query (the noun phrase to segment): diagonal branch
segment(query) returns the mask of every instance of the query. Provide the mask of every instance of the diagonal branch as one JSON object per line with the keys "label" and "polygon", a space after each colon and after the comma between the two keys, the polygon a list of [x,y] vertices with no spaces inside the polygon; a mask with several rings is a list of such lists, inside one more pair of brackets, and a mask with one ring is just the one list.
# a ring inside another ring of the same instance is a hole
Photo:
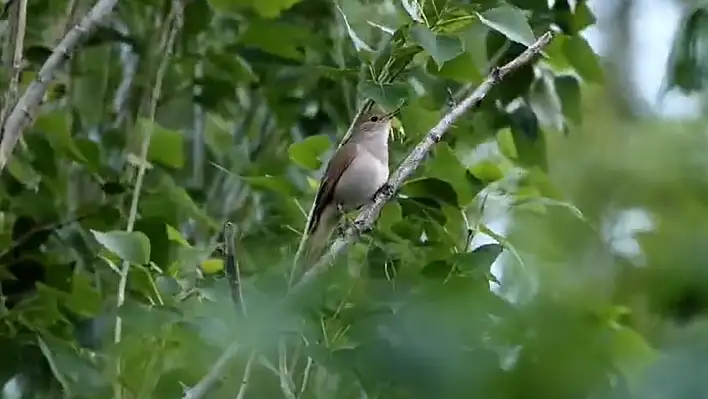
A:
{"label": "diagonal branch", "polygon": [[406,158],[392,175],[386,185],[386,189],[378,192],[373,203],[365,207],[359,214],[352,225],[345,232],[342,237],[337,238],[328,251],[292,288],[291,293],[299,292],[318,276],[328,269],[338,255],[343,252],[346,247],[356,241],[362,233],[371,229],[385,203],[392,198],[395,192],[422,162],[425,156],[442,137],[458,118],[470,109],[479,105],[493,86],[499,83],[504,77],[532,61],[551,41],[554,34],[549,30],[520,55],[502,67],[494,68],[485,80],[468,96],[452,109],[427,133],[423,139]]}
{"label": "diagonal branch", "polygon": [[82,41],[88,37],[90,31],[95,27],[112,12],[118,0],[99,0],[96,4],[82,20],[68,32],[57,46],[39,71],[35,80],[31,83],[8,116],[0,131],[1,140],[0,145],[0,173],[4,168],[25,127],[30,125],[46,91],[56,72],[66,61]]}
{"label": "diagonal branch", "polygon": [[10,79],[8,87],[3,97],[2,111],[0,109],[0,126],[3,124],[15,104],[19,90],[22,65],[27,12],[27,0],[19,0],[13,2],[9,7],[9,27],[10,31],[6,37],[6,47],[3,52],[4,53],[3,62],[5,69],[10,72]]}

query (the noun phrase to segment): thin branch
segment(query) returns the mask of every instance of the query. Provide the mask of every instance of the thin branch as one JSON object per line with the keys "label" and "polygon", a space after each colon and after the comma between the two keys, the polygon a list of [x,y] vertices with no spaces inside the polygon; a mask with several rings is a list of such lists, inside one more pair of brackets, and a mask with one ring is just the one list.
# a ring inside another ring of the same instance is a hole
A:
{"label": "thin branch", "polygon": [[245,315],[246,313],[246,305],[244,301],[241,286],[241,279],[239,267],[236,258],[235,240],[237,231],[236,226],[230,222],[224,224],[223,232],[224,248],[225,255],[224,257],[225,269],[230,288],[233,303],[236,307],[237,313],[239,310]]}
{"label": "thin branch", "polygon": [[308,356],[306,366],[304,371],[303,374],[301,385],[298,396],[298,398],[302,398],[306,390],[309,379],[310,372],[314,362],[312,358]]}
{"label": "thin branch", "polygon": [[[162,87],[163,81],[167,71],[170,61],[178,31],[181,29],[183,21],[183,3],[179,0],[173,0],[171,13],[169,21],[171,24],[167,38],[161,47],[161,51],[164,55],[158,68],[156,76],[156,81],[152,91],[151,100],[148,118],[151,122],[146,131],[143,139],[140,156],[141,161],[138,167],[138,171],[135,182],[127,224],[126,231],[132,232],[137,218],[137,211],[140,193],[147,164],[147,155],[152,134],[154,129],[156,110]],[[124,261],[122,265],[117,295],[117,308],[120,309],[125,301],[125,296],[128,274],[130,266],[130,262]],[[120,343],[122,332],[122,318],[117,314],[114,335],[114,343]],[[120,371],[120,359],[118,359],[118,371]]]}
{"label": "thin branch", "polygon": [[15,104],[19,90],[19,86],[22,67],[22,63],[26,26],[27,0],[18,0],[13,2],[10,8],[9,29],[11,30],[7,36],[6,48],[4,52],[7,58],[3,62],[6,69],[11,72],[8,88],[4,96],[2,107],[0,111],[0,125],[1,127]]}
{"label": "thin branch", "polygon": [[90,31],[94,28],[112,12],[118,0],[99,0],[84,18],[72,29],[63,38],[46,61],[38,73],[35,81],[30,84],[9,115],[1,130],[0,153],[0,172],[3,170],[24,129],[30,125],[46,91],[56,72],[69,58],[81,42],[87,38]]}
{"label": "thin branch", "polygon": [[[235,356],[238,351],[238,346],[234,343],[219,357],[214,365],[210,370],[195,386],[190,389],[186,390],[183,396],[183,399],[202,399],[221,376],[232,357]],[[250,368],[248,368],[250,375]],[[252,355],[252,358],[256,357]]]}
{"label": "thin branch", "polygon": [[237,395],[237,399],[244,399],[250,377],[252,366],[256,357],[256,353],[254,349],[249,357],[244,370],[244,374],[241,382],[239,391]]}
{"label": "thin branch", "polygon": [[451,110],[427,133],[423,139],[406,158],[399,167],[390,177],[384,189],[380,190],[372,204],[366,206],[359,214],[352,225],[346,231],[342,237],[336,239],[327,252],[316,265],[309,269],[296,285],[292,287],[291,293],[299,292],[319,275],[328,269],[338,255],[349,245],[365,232],[371,229],[385,203],[390,199],[402,184],[422,162],[426,155],[460,116],[472,108],[478,106],[493,86],[499,83],[504,77],[532,61],[551,41],[554,34],[549,30],[520,55],[502,67],[493,69],[488,76],[469,96],[465,98]]}

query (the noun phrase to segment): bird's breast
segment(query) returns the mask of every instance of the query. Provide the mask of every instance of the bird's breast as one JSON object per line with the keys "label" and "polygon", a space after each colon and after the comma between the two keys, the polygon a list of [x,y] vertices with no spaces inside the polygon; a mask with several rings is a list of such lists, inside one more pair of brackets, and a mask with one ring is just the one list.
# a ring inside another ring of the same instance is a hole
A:
{"label": "bird's breast", "polygon": [[337,202],[341,203],[347,208],[355,208],[368,202],[378,189],[387,181],[389,173],[388,165],[384,163],[379,159],[366,150],[362,149],[357,152],[356,157],[342,175],[336,187],[334,195]]}

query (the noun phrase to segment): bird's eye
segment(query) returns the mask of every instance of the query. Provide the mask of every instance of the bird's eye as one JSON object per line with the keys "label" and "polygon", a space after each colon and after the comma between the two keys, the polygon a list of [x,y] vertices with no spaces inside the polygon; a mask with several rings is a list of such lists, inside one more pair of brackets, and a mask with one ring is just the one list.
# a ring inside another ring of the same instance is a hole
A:
{"label": "bird's eye", "polygon": [[379,120],[378,116],[371,116],[369,120],[372,122],[377,122]]}

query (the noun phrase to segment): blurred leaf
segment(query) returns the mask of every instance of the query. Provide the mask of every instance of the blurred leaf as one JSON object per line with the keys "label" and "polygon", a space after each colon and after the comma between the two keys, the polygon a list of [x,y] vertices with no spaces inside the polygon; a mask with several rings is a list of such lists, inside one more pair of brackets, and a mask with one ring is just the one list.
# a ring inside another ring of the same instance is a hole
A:
{"label": "blurred leaf", "polygon": [[339,5],[335,4],[339,13],[342,18],[347,30],[347,32],[356,50],[359,51],[365,50],[366,51],[373,51],[373,49],[361,39],[359,37],[353,29],[350,24],[348,19],[346,15]]}
{"label": "blurred leaf", "polygon": [[151,128],[151,133],[150,145],[148,149],[148,161],[156,163],[161,163],[162,165],[178,169],[182,168],[185,162],[184,145],[184,139],[182,133],[166,129],[158,124],[150,121],[144,118],[140,118],[138,124],[139,128],[142,134],[146,134]]}
{"label": "blurred leaf", "polygon": [[57,110],[40,115],[34,123],[35,128],[46,133],[48,139],[52,142],[53,146],[65,151],[66,155],[78,162],[88,162],[77,146],[72,137],[66,115]]}
{"label": "blurred leaf", "polygon": [[564,75],[555,77],[554,85],[560,99],[561,104],[564,116],[569,120],[577,124],[582,123],[581,92],[580,82],[574,77],[569,75]]}
{"label": "blurred leaf", "polygon": [[145,264],[149,262],[150,258],[150,242],[147,236],[141,232],[112,231],[108,232],[100,232],[92,230],[93,237],[103,246],[120,257],[120,258],[133,264]]}
{"label": "blurred leaf", "polygon": [[92,317],[98,315],[102,306],[102,299],[98,291],[93,288],[91,282],[87,276],[83,274],[75,274],[71,280],[72,288],[70,294],[67,299],[66,306],[78,314],[85,317]]}
{"label": "blurred leaf", "polygon": [[444,65],[435,73],[439,76],[464,83],[479,83],[482,81],[483,77],[474,61],[472,56],[469,53],[465,52],[444,63]]}
{"label": "blurred leaf", "polygon": [[295,193],[295,189],[287,180],[282,177],[274,176],[245,176],[241,178],[253,187],[259,189],[264,189],[272,191],[287,197]]}
{"label": "blurred leaf", "polygon": [[423,25],[415,25],[411,30],[411,35],[414,41],[418,43],[435,61],[440,69],[448,61],[456,57],[464,51],[462,43],[458,38],[451,36],[439,35],[431,31]]}
{"label": "blurred leaf", "polygon": [[210,5],[221,12],[236,12],[245,7],[251,7],[263,17],[268,18],[274,18],[279,16],[284,11],[290,8],[301,0],[209,0]]}
{"label": "blurred leaf", "polygon": [[458,201],[457,194],[450,184],[442,180],[435,178],[420,178],[407,181],[401,188],[401,192],[408,196],[416,198],[430,198],[435,199],[442,203],[446,203],[457,207]]}
{"label": "blurred leaf", "polygon": [[359,84],[358,89],[361,94],[387,109],[394,109],[401,105],[409,96],[408,86],[404,83],[400,82],[392,83],[378,83],[370,81],[363,81]]}
{"label": "blurred leaf", "polygon": [[316,136],[311,136],[299,142],[294,143],[289,146],[288,151],[291,160],[292,160],[305,169],[317,170],[322,164],[320,157],[331,145],[329,138],[325,135],[314,135]]}
{"label": "blurred leaf", "polygon": [[220,272],[224,269],[224,263],[223,259],[217,258],[210,258],[201,262],[200,267],[204,272],[208,274],[212,274]]}
{"label": "blurred leaf", "polygon": [[417,143],[421,140],[424,135],[433,127],[437,124],[441,116],[441,112],[437,110],[430,110],[423,107],[420,102],[409,102],[400,110],[400,118],[406,133],[406,141]]}
{"label": "blurred leaf", "polygon": [[503,247],[498,244],[486,244],[477,248],[470,252],[459,254],[455,257],[455,264],[459,270],[465,272],[476,271],[480,269],[484,271],[488,271],[492,264],[503,251]]}
{"label": "blurred leaf", "polygon": [[470,172],[477,178],[484,182],[493,182],[501,179],[505,176],[503,172],[499,166],[489,160],[485,160],[474,165],[469,168]]}
{"label": "blurred leaf", "polygon": [[457,203],[451,203],[451,205],[458,205],[463,206],[469,204],[477,193],[469,184],[466,178],[466,170],[452,150],[446,143],[440,143],[436,147],[432,158],[426,164],[426,171],[425,173],[427,177],[433,177],[447,182],[453,187],[456,194]]}
{"label": "blurred leaf", "polygon": [[312,42],[312,37],[306,29],[288,23],[262,20],[255,19],[250,22],[246,30],[241,38],[242,43],[257,47],[266,52],[288,59],[301,62],[304,58],[303,50],[305,45]]}
{"label": "blurred leaf", "polygon": [[566,39],[563,43],[563,51],[566,57],[575,70],[579,73],[581,77],[589,82],[598,83],[602,83],[604,79],[602,67],[597,56],[585,39],[581,36],[566,37]]}
{"label": "blurred leaf", "polygon": [[686,92],[691,92],[700,90],[704,87],[708,70],[705,53],[694,50],[702,47],[706,39],[706,27],[708,27],[708,9],[703,5],[698,5],[685,14],[672,47],[667,64],[667,68],[665,90],[677,87]]}

